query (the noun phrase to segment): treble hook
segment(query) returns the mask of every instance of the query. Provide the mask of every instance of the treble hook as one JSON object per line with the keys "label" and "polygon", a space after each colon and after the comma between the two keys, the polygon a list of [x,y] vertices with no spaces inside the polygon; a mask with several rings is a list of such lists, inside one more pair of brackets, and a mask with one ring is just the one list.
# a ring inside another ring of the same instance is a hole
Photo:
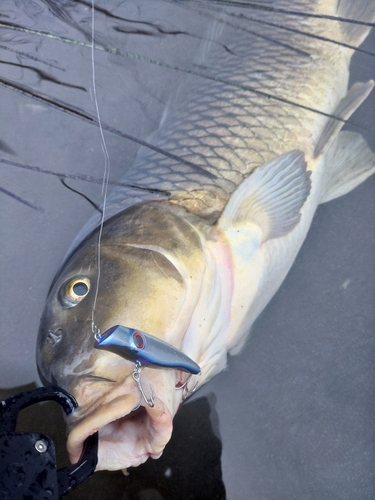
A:
{"label": "treble hook", "polygon": [[188,385],[191,379],[193,374],[191,372],[188,377],[184,383],[183,384],[179,386],[175,386],[176,391],[177,390],[182,390],[182,400],[184,401],[191,395],[196,391],[198,385],[198,381],[196,381],[192,389],[190,391]]}
{"label": "treble hook", "polygon": [[192,376],[192,373],[190,373],[187,378],[185,382],[181,385],[176,385],[175,388],[177,390],[181,390],[185,389],[185,388],[188,384],[189,383]]}
{"label": "treble hook", "polygon": [[189,391],[188,384],[189,380],[185,383],[183,387],[182,400],[184,401],[195,392],[198,386],[198,381],[196,381],[192,389],[190,390]]}
{"label": "treble hook", "polygon": [[154,399],[155,395],[153,387],[150,385],[151,390],[151,394],[150,397],[147,397],[143,389],[141,382],[141,378],[140,378],[142,366],[140,362],[136,361],[134,369],[132,375],[132,377],[137,384],[139,391],[146,403],[149,407],[154,407]]}
{"label": "treble hook", "polygon": [[154,401],[155,393],[151,385],[151,395],[147,397],[142,387],[140,373],[141,375],[142,361],[147,366],[151,368],[161,368],[182,370],[189,373],[187,380],[180,386],[175,389],[182,389],[182,399],[185,399],[197,389],[198,381],[194,386],[192,390],[189,390],[188,385],[192,375],[200,375],[200,368],[198,364],[181,351],[174,346],[158,338],[139,330],[119,325],[115,325],[107,330],[101,335],[99,330],[95,336],[96,341],[94,347],[97,349],[102,349],[107,350],[135,363],[135,365],[132,376],[137,385],[141,395],[149,407],[154,407]]}

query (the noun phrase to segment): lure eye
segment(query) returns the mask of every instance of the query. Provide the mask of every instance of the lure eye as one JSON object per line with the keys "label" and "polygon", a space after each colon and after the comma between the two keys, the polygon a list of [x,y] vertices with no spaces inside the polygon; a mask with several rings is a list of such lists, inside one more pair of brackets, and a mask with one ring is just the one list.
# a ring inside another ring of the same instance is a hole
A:
{"label": "lure eye", "polygon": [[84,299],[89,293],[91,284],[89,278],[79,277],[71,280],[64,284],[60,291],[59,297],[64,307],[74,307]]}
{"label": "lure eye", "polygon": [[144,348],[146,344],[146,340],[145,337],[139,332],[137,331],[133,333],[133,340],[134,344],[138,349],[142,349]]}

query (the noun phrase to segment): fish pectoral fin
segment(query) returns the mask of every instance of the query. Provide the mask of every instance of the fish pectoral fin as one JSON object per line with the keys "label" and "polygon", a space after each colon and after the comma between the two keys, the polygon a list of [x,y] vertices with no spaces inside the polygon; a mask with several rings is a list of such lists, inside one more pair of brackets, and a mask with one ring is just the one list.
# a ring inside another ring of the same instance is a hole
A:
{"label": "fish pectoral fin", "polygon": [[315,147],[314,155],[315,159],[328,150],[348,118],[352,115],[367,97],[373,88],[374,86],[374,81],[370,80],[369,82],[363,83],[358,82],[353,85],[348,92],[345,97],[341,100],[336,108],[332,113],[333,117],[329,119]]}
{"label": "fish pectoral fin", "polygon": [[256,224],[262,233],[261,242],[283,236],[289,233],[298,223],[300,219],[300,211],[310,192],[311,185],[310,174],[307,170],[307,165],[302,152],[298,150],[293,150],[262,165],[250,174],[239,186],[230,197],[218,222],[219,227],[224,230],[238,226],[245,226],[250,223]]}
{"label": "fish pectoral fin", "polygon": [[[359,46],[367,36],[371,28],[368,24],[374,22],[375,18],[375,2],[372,0],[340,0],[338,3],[337,16],[350,20],[354,20],[359,21],[359,23],[355,23],[346,22],[342,23],[342,29],[345,34],[345,41],[355,46]],[[366,23],[366,25],[360,24],[361,21]]]}
{"label": "fish pectoral fin", "polygon": [[326,168],[325,189],[321,204],[330,201],[349,192],[360,184],[372,174],[375,173],[375,154],[371,151],[366,142],[359,133],[343,131],[339,135],[336,141],[331,147],[327,153],[325,161]]}

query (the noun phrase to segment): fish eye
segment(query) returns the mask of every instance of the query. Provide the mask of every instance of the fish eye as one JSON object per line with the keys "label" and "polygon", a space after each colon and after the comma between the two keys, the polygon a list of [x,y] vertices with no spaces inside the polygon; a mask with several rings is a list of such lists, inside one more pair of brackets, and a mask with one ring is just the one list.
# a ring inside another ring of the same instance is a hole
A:
{"label": "fish eye", "polygon": [[145,337],[139,332],[137,331],[133,333],[133,341],[135,345],[138,349],[143,349],[145,346],[146,342]]}
{"label": "fish eye", "polygon": [[91,284],[89,279],[84,277],[77,277],[79,278],[74,278],[65,283],[61,288],[59,294],[59,298],[63,306],[68,307],[74,307],[84,299],[89,293]]}

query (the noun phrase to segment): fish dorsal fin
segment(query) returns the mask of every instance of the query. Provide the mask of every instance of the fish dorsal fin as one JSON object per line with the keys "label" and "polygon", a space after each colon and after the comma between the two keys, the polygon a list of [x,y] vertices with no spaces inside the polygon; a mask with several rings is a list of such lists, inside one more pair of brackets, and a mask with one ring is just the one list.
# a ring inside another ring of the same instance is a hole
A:
{"label": "fish dorsal fin", "polygon": [[314,155],[315,158],[324,153],[330,146],[345,123],[344,120],[348,119],[366,98],[374,87],[374,81],[370,80],[369,82],[363,83],[358,82],[353,85],[346,95],[340,102],[332,114],[339,119],[330,118],[327,123],[319,139],[315,148]]}
{"label": "fish dorsal fin", "polygon": [[375,155],[370,149],[361,135],[351,132],[341,131],[336,142],[331,147],[327,153],[325,164],[326,170],[324,195],[320,203],[324,203],[334,199],[347,193],[359,185],[368,177],[375,172]]}
{"label": "fish dorsal fin", "polygon": [[218,222],[219,227],[225,230],[232,227],[244,226],[248,223],[255,223],[260,229],[262,234],[261,241],[286,235],[297,225],[300,219],[300,211],[310,192],[310,172],[306,171],[307,166],[302,152],[297,149],[263,164],[250,174],[239,186],[231,196]]}
{"label": "fish dorsal fin", "polygon": [[[375,4],[374,0],[340,0],[338,3],[337,16],[342,18],[370,23],[375,20]],[[371,26],[346,22],[342,22],[342,29],[345,34],[345,41],[351,45],[358,46],[362,43],[368,34],[371,28]]]}

